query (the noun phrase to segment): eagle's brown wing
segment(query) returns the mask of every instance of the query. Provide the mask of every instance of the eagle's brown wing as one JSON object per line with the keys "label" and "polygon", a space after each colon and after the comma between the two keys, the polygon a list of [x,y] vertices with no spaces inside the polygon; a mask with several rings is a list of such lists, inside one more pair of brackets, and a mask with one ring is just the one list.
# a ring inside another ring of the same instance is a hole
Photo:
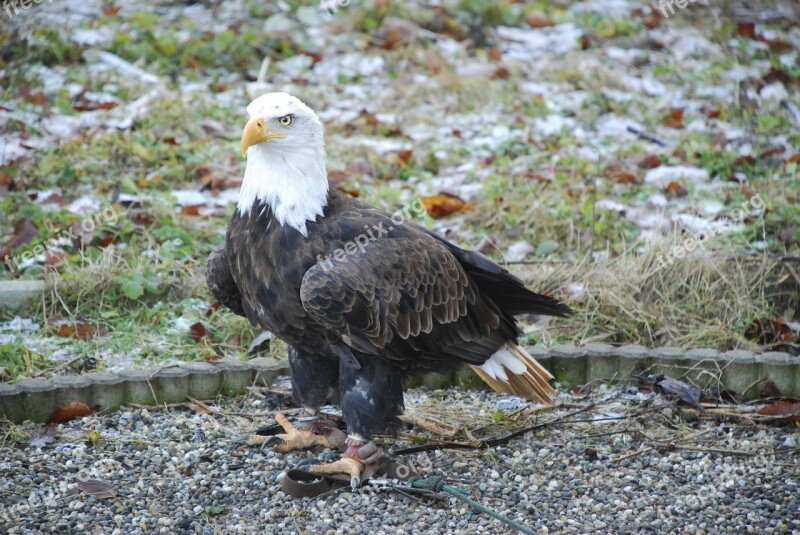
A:
{"label": "eagle's brown wing", "polygon": [[483,363],[508,340],[517,337],[518,329],[512,318],[506,315],[490,300],[484,298],[455,256],[439,241],[410,225],[406,225],[389,235],[366,243],[360,250],[322,260],[312,267],[304,276],[301,288],[301,300],[308,315],[326,329],[331,336],[360,352],[377,355],[394,360],[401,366],[413,369],[438,369],[445,362],[457,360],[477,364]]}
{"label": "eagle's brown wing", "polygon": [[224,244],[215,248],[210,254],[207,260],[206,267],[206,282],[209,289],[213,296],[222,304],[238,315],[245,316],[241,295],[232,274],[229,266]]}

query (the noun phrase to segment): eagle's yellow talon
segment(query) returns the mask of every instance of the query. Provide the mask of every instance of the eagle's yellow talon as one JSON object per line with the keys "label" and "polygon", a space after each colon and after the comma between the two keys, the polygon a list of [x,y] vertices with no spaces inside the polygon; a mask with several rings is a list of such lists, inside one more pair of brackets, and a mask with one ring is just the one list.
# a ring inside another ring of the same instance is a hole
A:
{"label": "eagle's yellow talon", "polygon": [[351,477],[351,485],[354,489],[360,486],[361,476],[366,465],[357,459],[350,457],[343,457],[333,463],[313,465],[309,467],[309,472],[320,474],[345,474]]}
{"label": "eagle's yellow talon", "polygon": [[279,413],[275,418],[277,423],[284,429],[285,433],[268,436],[251,435],[248,441],[248,445],[257,445],[266,444],[273,447],[277,452],[284,453],[299,449],[310,449],[319,446],[334,449],[336,446],[329,441],[325,436],[314,433],[313,431],[296,428],[284,415]]}

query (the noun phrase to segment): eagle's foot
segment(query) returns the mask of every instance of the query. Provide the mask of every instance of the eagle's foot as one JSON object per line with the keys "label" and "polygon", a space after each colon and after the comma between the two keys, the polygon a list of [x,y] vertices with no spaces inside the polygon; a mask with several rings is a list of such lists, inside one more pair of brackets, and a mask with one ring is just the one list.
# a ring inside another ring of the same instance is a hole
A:
{"label": "eagle's foot", "polygon": [[308,468],[310,472],[321,474],[347,474],[350,478],[351,486],[354,491],[361,485],[362,477],[370,477],[378,467],[378,462],[383,456],[383,451],[372,441],[365,442],[361,437],[350,436],[345,440],[346,450],[339,460],[326,464],[311,464]]}
{"label": "eagle's foot", "polygon": [[320,474],[344,474],[350,476],[351,489],[356,490],[361,484],[361,475],[365,472],[366,464],[353,457],[342,456],[340,459],[334,462],[325,464],[315,464],[308,467],[309,472]]}
{"label": "eagle's foot", "polygon": [[[262,439],[257,442],[271,446],[277,451],[283,453],[299,449],[309,449],[319,446],[333,449],[342,447],[344,433],[336,428],[333,424],[322,419],[309,419],[294,425],[280,412],[276,417],[276,421],[286,432],[268,437],[256,437]],[[248,443],[254,444],[255,435]]]}
{"label": "eagle's foot", "polygon": [[373,441],[366,441],[360,437],[350,435],[345,441],[347,447],[343,456],[356,459],[365,464],[370,464],[374,463],[383,456],[383,452]]}

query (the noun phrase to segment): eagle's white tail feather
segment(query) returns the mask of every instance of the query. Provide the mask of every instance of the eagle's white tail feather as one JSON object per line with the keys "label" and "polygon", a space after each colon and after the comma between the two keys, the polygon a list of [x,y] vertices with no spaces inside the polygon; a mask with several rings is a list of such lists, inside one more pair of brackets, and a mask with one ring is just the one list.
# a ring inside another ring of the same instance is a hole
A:
{"label": "eagle's white tail feather", "polygon": [[551,397],[556,392],[548,382],[554,377],[520,346],[515,343],[509,341],[481,366],[471,366],[474,371],[490,386],[497,391],[512,394],[549,405],[553,403]]}

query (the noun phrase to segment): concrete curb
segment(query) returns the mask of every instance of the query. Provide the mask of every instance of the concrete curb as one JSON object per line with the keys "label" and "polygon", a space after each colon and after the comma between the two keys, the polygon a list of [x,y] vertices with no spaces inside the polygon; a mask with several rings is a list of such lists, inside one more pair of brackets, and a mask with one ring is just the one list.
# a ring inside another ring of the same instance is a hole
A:
{"label": "concrete curb", "polygon": [[[777,352],[759,354],[743,350],[735,350],[722,353],[713,349],[697,349],[687,350],[676,347],[667,347],[651,349],[638,345],[629,345],[617,347],[606,344],[589,344],[585,346],[561,345],[551,347],[533,346],[526,348],[555,378],[556,382],[569,387],[584,385],[593,382],[614,382],[639,373],[657,373],[688,381],[705,388],[717,386],[744,395],[745,399],[752,399],[758,396],[760,381],[772,380],[785,397],[800,397],[800,358],[787,353]],[[466,386],[478,386],[484,383],[467,369],[450,374],[428,374],[411,380],[410,384],[440,387],[453,385]]]}
{"label": "concrete curb", "polygon": [[[24,379],[15,384],[0,383],[0,415],[16,423],[27,420],[45,422],[57,407],[66,402],[79,401],[91,407],[99,406],[103,410],[113,410],[127,403],[146,405],[184,402],[187,397],[210,399],[220,395],[230,396],[243,393],[254,384],[269,386],[277,376],[289,374],[288,360],[258,358],[247,361],[225,360],[214,362],[187,362],[176,366],[146,370],[130,370],[118,373],[97,372],[79,376],[61,376],[50,379]],[[590,344],[582,347],[563,345],[550,348],[535,346],[526,348],[563,385],[570,387],[603,381],[618,381],[637,373],[662,373],[678,379],[688,380],[701,387],[717,386],[742,394],[747,388],[746,399],[758,396],[758,381],[771,379],[785,397],[800,397],[800,358],[779,352],[760,354],[739,350],[723,353],[710,349],[687,350],[671,347],[650,349],[637,345],[616,347],[605,344]],[[409,379],[409,386],[427,386],[437,388],[452,386],[481,387],[487,386],[468,367],[450,374],[429,373]]]}
{"label": "concrete curb", "polygon": [[189,397],[200,399],[210,399],[220,395],[230,396],[245,393],[248,387],[255,385],[270,386],[277,376],[289,374],[288,361],[265,358],[256,358],[246,362],[226,359],[215,362],[188,362],[169,367],[140,370],[129,370],[118,373],[96,372],[78,376],[59,376],[48,380],[36,378],[19,380],[16,384],[0,383],[0,415],[17,424],[26,420],[37,422],[47,421],[55,409],[67,402],[77,401],[101,410],[113,410],[127,403],[143,405],[154,405],[183,402]]}
{"label": "concrete curb", "polygon": [[41,300],[41,296],[46,287],[45,281],[41,280],[0,280],[0,302],[5,310],[16,312],[24,308],[31,303]]}

